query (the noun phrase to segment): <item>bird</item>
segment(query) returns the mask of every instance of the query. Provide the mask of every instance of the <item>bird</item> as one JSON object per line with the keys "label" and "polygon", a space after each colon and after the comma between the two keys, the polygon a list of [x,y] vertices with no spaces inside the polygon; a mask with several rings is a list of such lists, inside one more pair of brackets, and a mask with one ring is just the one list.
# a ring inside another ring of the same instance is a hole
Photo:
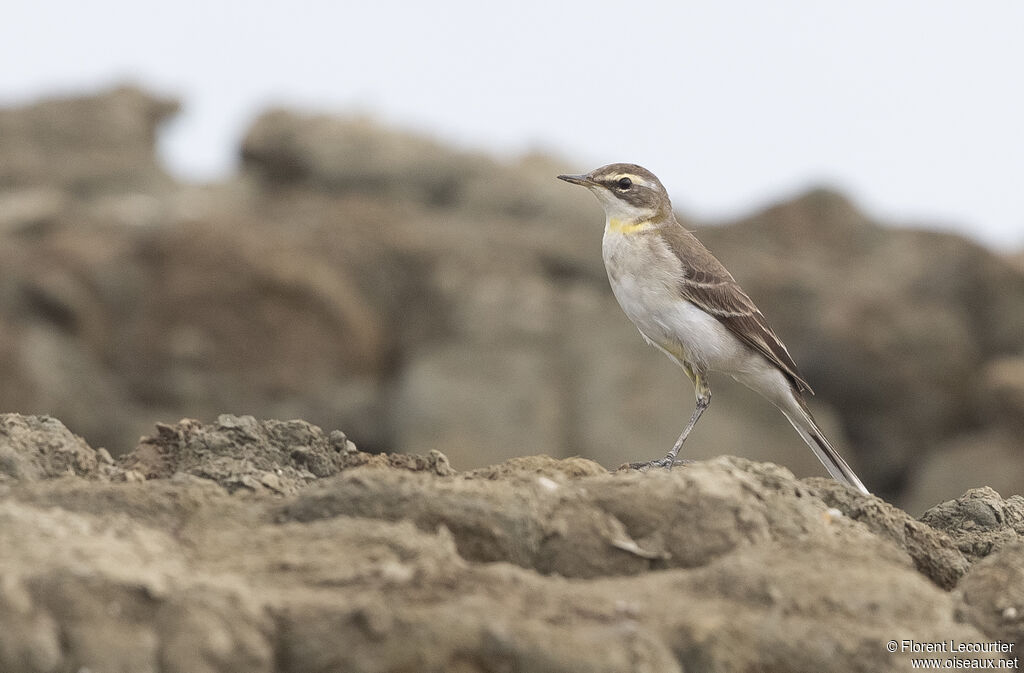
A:
{"label": "bird", "polygon": [[789,352],[756,305],[719,260],[675,216],[667,190],[652,172],[636,164],[612,163],[585,174],[557,176],[560,180],[587,188],[598,200],[606,214],[602,254],[611,288],[619,304],[645,340],[682,368],[695,387],[696,402],[693,414],[665,458],[630,464],[631,469],[672,468],[687,438],[711,402],[709,372],[725,373],[776,405],[833,478],[867,495],[869,491],[826,437],[810,412],[804,394],[814,394]]}

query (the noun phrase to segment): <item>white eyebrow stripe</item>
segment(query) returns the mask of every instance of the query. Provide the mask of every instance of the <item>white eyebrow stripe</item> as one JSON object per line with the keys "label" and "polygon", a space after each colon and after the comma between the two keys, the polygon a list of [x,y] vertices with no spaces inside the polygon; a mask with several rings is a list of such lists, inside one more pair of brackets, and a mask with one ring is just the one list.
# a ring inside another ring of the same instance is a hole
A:
{"label": "white eyebrow stripe", "polygon": [[650,188],[654,188],[654,184],[634,174],[626,173],[616,174],[612,179],[612,181],[617,181],[623,178],[629,178],[634,183]]}

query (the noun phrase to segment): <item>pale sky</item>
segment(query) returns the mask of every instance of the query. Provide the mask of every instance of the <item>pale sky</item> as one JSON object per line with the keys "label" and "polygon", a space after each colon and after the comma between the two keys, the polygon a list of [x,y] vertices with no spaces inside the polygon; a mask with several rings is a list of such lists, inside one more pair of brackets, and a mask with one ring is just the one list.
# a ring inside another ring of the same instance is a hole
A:
{"label": "pale sky", "polygon": [[1005,250],[1024,245],[1024,1],[901,0],[734,2],[536,2],[529,0],[493,5],[477,1],[375,2],[181,0],[162,4],[132,0],[6,2],[0,34],[0,105],[18,104],[56,93],[82,93],[129,80],[181,98],[185,109],[163,138],[164,157],[175,175],[200,181],[232,172],[240,137],[255,115],[271,103],[315,111],[370,114],[384,122],[506,157],[539,148],[559,155],[581,172],[617,160],[643,164],[661,177],[680,210],[702,218],[741,215],[815,184],[835,185],[873,215],[894,223],[929,224],[956,230]]}

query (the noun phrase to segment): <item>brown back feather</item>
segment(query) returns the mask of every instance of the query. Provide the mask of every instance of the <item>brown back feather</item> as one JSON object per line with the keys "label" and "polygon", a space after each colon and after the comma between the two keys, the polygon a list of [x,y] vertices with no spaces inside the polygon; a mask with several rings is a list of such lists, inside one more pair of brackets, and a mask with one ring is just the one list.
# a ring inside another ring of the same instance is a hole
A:
{"label": "brown back feather", "polygon": [[698,240],[673,218],[658,230],[680,261],[683,269],[683,276],[679,284],[679,289],[683,297],[716,318],[742,341],[762,354],[791,380],[796,391],[814,393],[799,372],[796,364],[785,347],[751,299],[741,288],[725,267]]}

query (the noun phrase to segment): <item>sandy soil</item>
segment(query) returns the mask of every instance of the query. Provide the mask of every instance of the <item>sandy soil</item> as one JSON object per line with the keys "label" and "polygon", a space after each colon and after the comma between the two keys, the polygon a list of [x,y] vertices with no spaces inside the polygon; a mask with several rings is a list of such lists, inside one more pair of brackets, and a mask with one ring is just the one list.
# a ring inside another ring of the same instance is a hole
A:
{"label": "sandy soil", "polygon": [[476,471],[457,472],[444,456],[373,455],[361,452],[340,431],[327,432],[302,421],[277,422],[225,415],[209,426],[192,420],[164,426],[117,462],[72,434],[55,418],[0,415],[0,670],[10,673],[82,671],[124,673],[395,671],[874,671],[910,669],[910,654],[886,650],[888,640],[1024,643],[1024,499],[979,489],[932,509],[919,521],[873,496],[862,496],[826,479],[797,480],[778,466],[724,457],[664,473],[610,472],[590,460],[528,456]]}

